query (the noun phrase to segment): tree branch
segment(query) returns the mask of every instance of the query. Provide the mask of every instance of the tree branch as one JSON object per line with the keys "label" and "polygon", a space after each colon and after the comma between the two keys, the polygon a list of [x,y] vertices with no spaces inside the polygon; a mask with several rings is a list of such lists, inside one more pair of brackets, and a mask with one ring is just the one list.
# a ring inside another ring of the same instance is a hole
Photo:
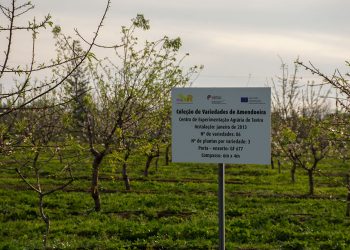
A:
{"label": "tree branch", "polygon": [[[91,51],[93,47],[98,36],[100,30],[103,25],[103,21],[105,20],[108,9],[109,11],[110,4],[110,0],[108,0],[104,13],[99,24],[97,28],[94,36],[92,40],[91,44],[80,61],[77,64],[70,72],[57,83],[55,84],[47,90],[42,93],[41,93],[27,101],[17,107],[12,108],[7,111],[0,114],[0,118],[14,111],[22,108],[34,101],[45,95],[55,89],[59,86],[71,76],[75,71],[85,60],[90,54]],[[1,77],[2,72],[0,76]]]}
{"label": "tree branch", "polygon": [[32,189],[36,192],[40,194],[41,194],[41,191],[36,188],[31,184],[27,181],[27,180],[22,174],[18,168],[15,169],[18,174],[25,183]]}

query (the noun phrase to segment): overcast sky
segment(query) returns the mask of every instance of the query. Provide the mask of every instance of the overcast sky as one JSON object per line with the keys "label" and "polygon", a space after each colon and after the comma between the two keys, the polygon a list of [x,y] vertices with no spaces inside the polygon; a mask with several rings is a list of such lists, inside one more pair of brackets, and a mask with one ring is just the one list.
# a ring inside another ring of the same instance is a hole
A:
{"label": "overcast sky", "polygon": [[[196,81],[194,86],[226,86],[264,86],[270,78],[280,74],[280,57],[292,67],[292,62],[299,56],[301,60],[306,62],[311,61],[325,72],[329,73],[338,67],[341,71],[346,72],[345,61],[350,59],[350,17],[349,13],[350,1],[346,0],[179,0],[130,0],[126,1],[112,0],[111,8],[107,15],[103,31],[100,35],[99,42],[111,44],[120,38],[120,26],[130,24],[130,19],[140,13],[150,20],[151,32],[143,37],[159,38],[165,35],[172,37],[181,37],[183,42],[182,53],[190,53],[190,57],[186,61],[186,65],[203,64],[204,70]],[[55,23],[61,25],[65,33],[73,34],[73,29],[77,28],[84,36],[91,37],[103,12],[106,1],[98,0],[32,0],[36,7],[28,16],[34,15],[38,18],[48,13],[52,15]],[[301,69],[300,74],[305,79],[310,79],[310,74]],[[44,45],[46,39],[42,37]],[[51,54],[48,50],[46,56]]]}

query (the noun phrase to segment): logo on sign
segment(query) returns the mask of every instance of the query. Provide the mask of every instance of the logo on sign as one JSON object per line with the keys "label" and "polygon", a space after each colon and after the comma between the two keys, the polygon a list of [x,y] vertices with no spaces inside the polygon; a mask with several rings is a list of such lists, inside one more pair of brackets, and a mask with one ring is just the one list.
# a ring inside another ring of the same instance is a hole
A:
{"label": "logo on sign", "polygon": [[209,102],[210,100],[212,104],[225,104],[225,100],[221,97],[223,96],[209,95],[207,95],[207,99]]}
{"label": "logo on sign", "polygon": [[191,95],[186,95],[181,94],[177,95],[176,99],[176,103],[181,104],[181,103],[184,104],[188,104],[193,103],[193,96]]}
{"label": "logo on sign", "polygon": [[264,100],[263,102],[259,97],[241,97],[241,103],[257,104],[265,104]]}

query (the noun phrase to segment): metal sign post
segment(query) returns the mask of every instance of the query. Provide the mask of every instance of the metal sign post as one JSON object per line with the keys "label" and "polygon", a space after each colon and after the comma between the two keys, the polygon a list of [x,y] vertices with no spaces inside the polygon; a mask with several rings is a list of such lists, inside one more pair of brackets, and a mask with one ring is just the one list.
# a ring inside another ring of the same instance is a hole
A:
{"label": "metal sign post", "polygon": [[218,185],[219,183],[218,190],[218,208],[219,228],[219,250],[224,250],[225,248],[225,164],[220,163],[219,165],[218,163],[218,172],[219,180]]}

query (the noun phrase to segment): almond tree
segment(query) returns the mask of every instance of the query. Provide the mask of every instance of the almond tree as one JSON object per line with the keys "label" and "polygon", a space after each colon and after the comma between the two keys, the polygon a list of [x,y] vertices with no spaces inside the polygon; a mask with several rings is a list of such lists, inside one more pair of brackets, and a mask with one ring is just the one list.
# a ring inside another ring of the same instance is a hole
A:
{"label": "almond tree", "polygon": [[[336,143],[338,145],[337,150],[343,156],[347,157],[345,156],[350,152],[346,151],[348,143],[350,139],[349,127],[350,101],[350,73],[342,73],[338,70],[335,70],[333,74],[329,76],[320,71],[319,69],[310,62],[309,65],[307,65],[299,60],[297,60],[296,63],[314,75],[318,76],[323,80],[322,84],[330,86],[335,90],[335,96],[333,97],[335,100],[335,106],[336,110],[333,112],[332,117],[333,124],[332,128],[338,136]],[[346,60],[346,65],[350,67],[350,62]]]}
{"label": "almond tree", "polygon": [[146,156],[146,162],[144,172],[144,176],[147,177],[149,173],[149,169],[154,158],[159,157],[160,153],[160,148],[165,145],[168,140],[169,142],[169,134],[166,134],[170,128],[170,123],[171,105],[170,96],[164,96],[166,97],[161,97],[164,101],[160,104],[159,108],[153,111],[153,114],[151,114],[151,119],[147,120],[146,125],[147,127],[143,136],[143,141],[142,145],[141,150]]}
{"label": "almond tree", "polygon": [[[24,108],[14,111],[17,115],[16,130],[16,134],[22,137],[20,144],[13,145],[14,152],[10,155],[3,158],[2,165],[14,168],[18,175],[29,188],[37,194],[38,198],[38,207],[40,218],[45,222],[46,228],[45,233],[43,233],[43,247],[46,248],[48,242],[50,227],[50,219],[48,215],[45,211],[45,197],[46,197],[58,191],[62,190],[73,182],[72,166],[80,161],[81,155],[77,150],[71,150],[72,145],[68,145],[65,139],[66,129],[64,125],[63,119],[65,111],[65,107],[61,105],[57,105],[59,101],[52,96],[45,95]],[[52,186],[42,185],[42,179],[49,179],[56,183]],[[69,179],[60,183],[52,180],[58,176]]]}
{"label": "almond tree", "polygon": [[[273,167],[274,162],[274,158],[277,158],[279,172],[281,167],[281,159],[288,158],[284,151],[281,149],[284,148],[280,144],[281,130],[281,126],[287,127],[295,130],[298,122],[298,118],[301,108],[301,100],[300,93],[301,84],[299,83],[299,79],[297,75],[298,71],[298,67],[294,65],[295,66],[291,74],[289,72],[288,65],[281,60],[281,76],[277,77],[277,81],[272,79],[272,116],[272,156],[271,163]],[[296,182],[295,181],[295,176],[297,164],[293,162],[290,170],[292,183]]]}
{"label": "almond tree", "polygon": [[[336,93],[335,100],[336,98],[336,111],[331,117],[331,129],[335,134],[334,138],[336,138],[334,142],[336,146],[335,152],[338,152],[344,160],[349,152],[349,147],[350,135],[349,131],[350,95],[350,90],[349,73],[342,73],[336,69],[332,75],[328,75],[324,73],[310,62],[308,65],[297,59],[296,63],[314,75],[319,76],[323,80],[323,84],[333,87]],[[345,185],[347,189],[347,206],[346,215],[350,217],[350,185],[349,178],[347,173],[347,181]],[[350,68],[350,62],[346,60],[346,65]]]}
{"label": "almond tree", "polygon": [[[137,29],[146,30],[150,28],[149,23],[142,15],[138,15],[129,27],[122,27],[122,35],[120,44],[112,47],[117,57],[100,61],[92,67],[92,73],[94,85],[91,99],[86,106],[86,117],[84,133],[93,157],[92,172],[91,194],[95,204],[95,210],[99,211],[101,207],[99,188],[99,173],[102,160],[114,151],[121,152],[126,152],[124,162],[126,162],[135,143],[129,143],[139,136],[137,129],[139,123],[149,119],[150,113],[158,107],[162,93],[168,93],[174,86],[182,86],[190,81],[190,76],[195,70],[194,68],[184,72],[181,67],[182,58],[178,59],[178,53],[181,46],[180,38],[172,39],[164,37],[154,42],[146,41],[144,45],[140,44],[135,34]],[[126,174],[126,164],[123,166],[123,179]]]}
{"label": "almond tree", "polygon": [[314,174],[318,167],[319,162],[327,156],[328,156],[331,151],[335,134],[330,128],[330,124],[327,118],[327,107],[326,99],[321,97],[322,95],[322,88],[315,89],[316,87],[308,84],[302,96],[302,108],[296,118],[296,122],[291,127],[288,123],[281,124],[278,140],[279,145],[283,151],[294,164],[306,171],[309,182],[309,195],[314,195]]}
{"label": "almond tree", "polygon": [[[88,59],[93,57],[92,50],[96,45],[96,41],[110,5],[110,0],[108,0],[102,17],[95,31],[92,39],[88,44],[83,53],[76,54],[72,53],[70,57],[62,58],[59,57],[43,61],[37,58],[41,48],[38,47],[38,42],[40,35],[44,33],[47,28],[53,27],[54,32],[60,31],[60,27],[54,25],[51,15],[49,14],[40,19],[34,17],[30,20],[25,17],[35,7],[30,1],[26,2],[22,2],[18,0],[9,0],[8,4],[0,2],[0,41],[5,43],[1,52],[4,56],[0,60],[0,153],[7,154],[13,151],[11,148],[13,144],[21,143],[17,139],[12,136],[13,124],[17,123],[19,113],[14,112],[24,108],[42,97],[58,88]],[[40,78],[40,76],[45,75],[53,69],[71,62],[74,61],[74,64],[65,74],[58,77],[54,77],[50,80],[38,85],[33,79]],[[29,40],[21,41],[21,44],[26,44],[26,47],[21,46],[30,54],[27,59],[27,63],[17,64],[15,58],[18,54],[18,48],[14,45],[18,42],[20,33],[28,34],[32,37]],[[79,39],[83,39],[77,30],[75,30]]]}

